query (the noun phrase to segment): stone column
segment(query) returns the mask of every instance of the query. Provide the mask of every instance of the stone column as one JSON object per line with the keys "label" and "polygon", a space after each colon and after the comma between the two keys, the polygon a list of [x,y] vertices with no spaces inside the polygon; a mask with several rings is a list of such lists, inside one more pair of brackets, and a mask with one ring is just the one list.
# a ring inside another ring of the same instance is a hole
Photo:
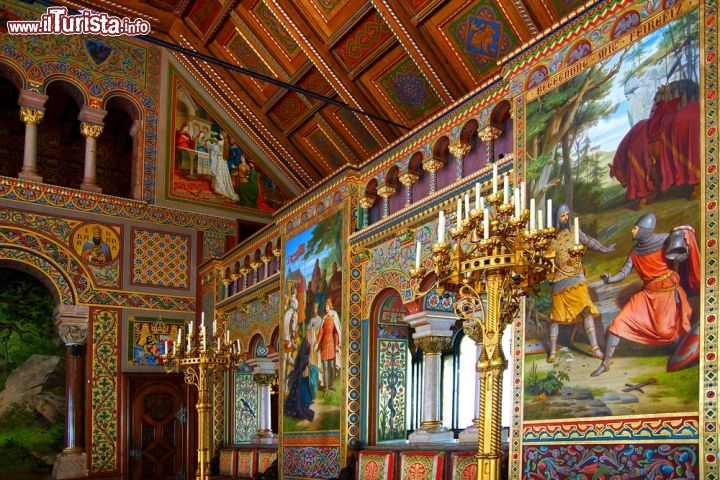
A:
{"label": "stone column", "polygon": [[243,290],[247,288],[248,288],[248,275],[251,271],[250,268],[244,267],[240,268],[240,270],[242,277],[242,288]]}
{"label": "stone column", "polygon": [[362,196],[359,201],[360,208],[363,209],[362,216],[362,228],[367,227],[369,223],[369,211],[375,203],[375,198],[368,196]]}
{"label": "stone column", "polygon": [[422,162],[423,169],[430,173],[430,185],[429,187],[430,193],[435,193],[437,190],[437,171],[443,167],[443,162],[435,157],[430,157]]}
{"label": "stone column", "polygon": [[262,255],[261,258],[262,263],[263,261],[264,267],[264,273],[263,277],[264,279],[268,278],[269,274],[269,263],[272,259],[272,257],[266,255]]}
{"label": "stone column", "polygon": [[252,443],[269,444],[277,444],[278,439],[276,434],[272,432],[271,413],[271,386],[273,382],[277,377],[277,371],[278,357],[276,353],[266,358],[253,358],[248,360],[247,364],[252,368],[253,378],[258,385],[259,389],[260,397],[258,409],[258,431],[251,441]]}
{"label": "stone column", "polygon": [[479,138],[485,143],[486,149],[486,159],[487,163],[491,163],[495,161],[494,154],[494,141],[502,134],[502,130],[492,125],[488,125],[479,132],[478,133]]}
{"label": "stone column", "polygon": [[467,142],[460,140],[456,140],[449,145],[449,150],[451,154],[455,157],[456,161],[456,180],[460,181],[463,177],[464,163],[464,157],[471,149],[471,144]]}
{"label": "stone column", "polygon": [[417,182],[419,178],[419,174],[409,171],[407,171],[399,176],[399,181],[404,185],[405,189],[405,206],[409,206],[413,203],[412,190],[412,186]]}
{"label": "stone column", "polygon": [[394,195],[396,191],[395,187],[388,185],[384,185],[377,189],[378,195],[383,198],[382,218],[386,218],[389,214],[389,198]]}
{"label": "stone column", "polygon": [[91,107],[84,106],[81,111],[79,117],[81,134],[86,138],[85,149],[84,177],[80,187],[81,190],[89,191],[101,194],[102,190],[96,183],[96,139],[102,133],[104,125],[102,121],[107,112],[103,110]]}
{"label": "stone column", "polygon": [[253,284],[255,284],[259,282],[259,268],[260,268],[262,264],[259,260],[255,260],[250,263],[250,267],[252,268],[253,276]]}
{"label": "stone column", "polygon": [[63,479],[88,477],[86,454],[84,448],[84,421],[85,411],[83,403],[85,378],[83,350],[87,340],[89,310],[88,306],[60,305],[55,311],[55,323],[60,337],[67,346],[66,391],[65,447],[54,463],[52,479]]}
{"label": "stone column", "polygon": [[25,124],[25,136],[23,166],[21,170],[18,174],[18,178],[31,181],[42,182],[42,177],[37,174],[37,126],[43,118],[45,110],[44,105],[49,96],[40,93],[26,90],[21,90],[18,101],[20,108],[20,118]]}
{"label": "stone column", "polygon": [[409,443],[429,443],[448,442],[453,440],[453,432],[442,425],[441,414],[441,396],[442,392],[441,375],[441,353],[450,347],[452,334],[451,328],[458,319],[454,313],[423,311],[405,317],[405,321],[414,329],[413,338],[416,344],[423,350],[424,358],[424,373],[423,420],[419,429],[409,435]]}

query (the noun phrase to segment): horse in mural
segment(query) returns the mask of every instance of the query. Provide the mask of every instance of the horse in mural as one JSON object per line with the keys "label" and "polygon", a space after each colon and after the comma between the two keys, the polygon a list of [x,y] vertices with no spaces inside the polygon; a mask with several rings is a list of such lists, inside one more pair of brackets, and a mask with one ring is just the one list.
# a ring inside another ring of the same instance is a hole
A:
{"label": "horse in mural", "polygon": [[659,197],[672,186],[691,185],[690,200],[695,198],[699,195],[700,175],[700,122],[699,87],[697,83],[691,80],[679,80],[660,86],[655,95],[649,118],[641,120],[631,127],[618,145],[610,170],[610,175],[618,180],[626,190],[625,196],[627,201],[638,200],[637,208],[644,208],[647,198],[653,192]]}

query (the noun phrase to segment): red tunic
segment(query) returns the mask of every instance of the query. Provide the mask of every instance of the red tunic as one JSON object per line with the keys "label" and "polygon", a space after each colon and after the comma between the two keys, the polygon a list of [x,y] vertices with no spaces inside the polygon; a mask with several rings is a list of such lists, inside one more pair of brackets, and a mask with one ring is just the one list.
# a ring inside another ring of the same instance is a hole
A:
{"label": "red tunic", "polygon": [[336,348],[339,344],[339,333],[336,328],[334,320],[331,315],[325,315],[322,325],[318,333],[317,343],[319,347],[320,351],[321,360],[331,360],[335,358],[336,352]]}
{"label": "red tunic", "polygon": [[670,268],[661,248],[655,252],[645,255],[630,252],[633,265],[644,283],[643,288],[632,296],[617,315],[608,330],[620,337],[642,344],[653,345],[669,345],[690,330],[691,309],[685,292],[681,286],[678,274]]}

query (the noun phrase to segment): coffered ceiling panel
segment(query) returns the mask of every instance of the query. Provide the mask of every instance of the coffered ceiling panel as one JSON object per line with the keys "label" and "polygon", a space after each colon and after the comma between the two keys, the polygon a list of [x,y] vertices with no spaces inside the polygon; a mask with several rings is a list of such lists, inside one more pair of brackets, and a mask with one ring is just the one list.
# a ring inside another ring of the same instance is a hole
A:
{"label": "coffered ceiling panel", "polygon": [[173,52],[202,86],[222,104],[255,141],[268,167],[282,175],[302,192],[346,164],[360,164],[444,108],[473,91],[500,71],[502,59],[590,4],[578,0],[132,0],[58,0],[72,11],[82,7],[119,16],[137,15],[151,20],[153,28],[148,40],[158,39],[180,47]]}

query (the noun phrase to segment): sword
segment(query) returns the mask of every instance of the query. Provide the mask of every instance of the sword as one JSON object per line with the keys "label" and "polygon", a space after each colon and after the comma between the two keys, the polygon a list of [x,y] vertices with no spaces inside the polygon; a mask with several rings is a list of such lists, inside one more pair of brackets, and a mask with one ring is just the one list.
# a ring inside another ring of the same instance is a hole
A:
{"label": "sword", "polygon": [[642,389],[642,387],[656,383],[656,379],[655,378],[651,378],[648,380],[634,385],[632,384],[625,384],[626,388],[623,389],[623,392],[630,392],[636,390],[642,393],[645,393]]}

